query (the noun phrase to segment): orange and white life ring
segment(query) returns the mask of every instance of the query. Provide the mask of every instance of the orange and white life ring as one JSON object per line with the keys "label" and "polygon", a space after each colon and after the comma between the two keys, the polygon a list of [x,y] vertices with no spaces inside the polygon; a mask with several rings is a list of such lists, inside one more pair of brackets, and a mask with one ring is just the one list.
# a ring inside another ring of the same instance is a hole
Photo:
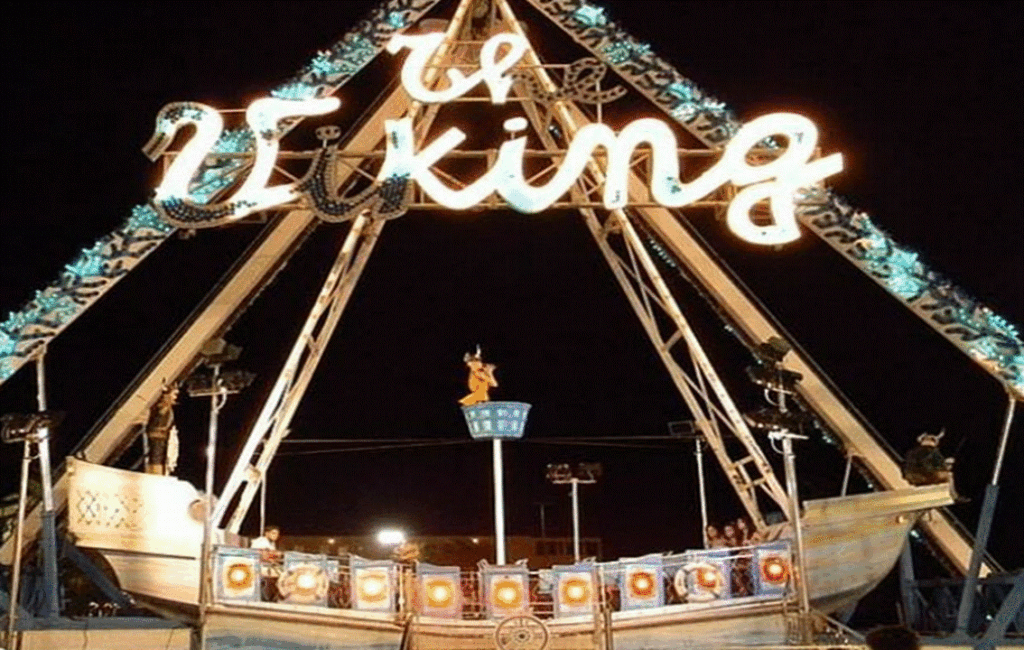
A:
{"label": "orange and white life ring", "polygon": [[725,576],[719,567],[707,562],[692,562],[684,565],[676,574],[674,578],[674,587],[678,595],[688,602],[706,602],[721,598],[725,587]]}

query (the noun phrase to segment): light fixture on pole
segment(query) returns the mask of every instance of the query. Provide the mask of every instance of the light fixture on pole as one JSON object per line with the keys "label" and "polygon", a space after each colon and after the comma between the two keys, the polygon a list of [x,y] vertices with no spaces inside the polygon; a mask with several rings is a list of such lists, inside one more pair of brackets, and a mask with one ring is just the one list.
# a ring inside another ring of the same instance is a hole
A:
{"label": "light fixture on pole", "polygon": [[[789,519],[794,531],[794,548],[799,605],[801,642],[806,643],[811,639],[810,607],[800,505],[796,476],[795,456],[792,443],[793,439],[806,440],[807,436],[798,433],[810,418],[801,411],[793,411],[788,408],[786,396],[796,393],[796,385],[802,378],[801,374],[784,368],[781,362],[791,349],[790,344],[778,337],[772,337],[767,341],[760,344],[753,351],[758,360],[758,365],[747,368],[747,373],[753,382],[765,387],[766,400],[773,406],[763,408],[744,416],[749,425],[766,431],[774,449],[783,455],[786,483],[789,500]],[[775,448],[775,443],[782,441],[782,449]]]}
{"label": "light fixture on pole", "polygon": [[[225,363],[236,360],[241,352],[241,347],[228,344],[220,337],[206,343],[201,352],[203,365],[210,368],[210,373],[196,372],[185,381],[186,389],[191,397],[211,397],[206,458],[207,465],[205,486],[204,528],[203,535],[202,558],[200,569],[200,602],[202,618],[211,599],[212,591],[209,581],[212,549],[214,471],[216,454],[218,416],[229,395],[240,392],[254,380],[256,374],[238,370],[222,372],[220,367]],[[205,624],[202,628],[205,643]]]}
{"label": "light fixture on pole", "polygon": [[41,540],[43,548],[44,578],[46,593],[44,604],[45,617],[57,616],[59,612],[55,538],[55,528],[48,443],[50,431],[63,419],[64,413],[44,411],[28,414],[8,414],[0,417],[0,438],[5,444],[23,443],[23,453],[15,534],[15,542],[11,581],[7,638],[13,648],[13,637],[19,602],[21,561],[29,471],[33,455],[30,447],[35,444],[37,452],[35,456],[39,460],[44,506],[41,521]]}
{"label": "light fixture on pole", "polygon": [[580,521],[578,488],[579,484],[594,484],[604,471],[600,463],[580,463],[574,468],[567,464],[548,464],[546,474],[547,480],[556,485],[567,484],[571,485],[571,495],[573,521],[574,562],[579,563],[581,559],[580,544]]}
{"label": "light fixture on pole", "polygon": [[379,545],[386,547],[396,547],[405,543],[407,538],[404,531],[397,529],[380,529],[376,535],[376,540]]}

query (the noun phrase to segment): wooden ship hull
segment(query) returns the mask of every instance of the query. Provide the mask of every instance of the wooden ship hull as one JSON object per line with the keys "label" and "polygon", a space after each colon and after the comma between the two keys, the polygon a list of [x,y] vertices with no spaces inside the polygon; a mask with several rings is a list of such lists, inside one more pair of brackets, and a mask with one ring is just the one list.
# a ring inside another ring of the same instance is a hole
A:
{"label": "wooden ship hull", "polygon": [[[69,529],[80,547],[94,550],[105,558],[122,588],[151,609],[193,621],[198,611],[199,560],[202,546],[202,500],[194,487],[176,478],[143,474],[96,465],[70,458]],[[315,642],[317,648],[352,650],[359,648],[399,648],[405,635],[421,650],[450,650],[489,647],[502,619],[477,615],[471,620],[425,616],[398,604],[390,611],[368,611],[282,602],[243,602],[220,598],[207,610],[206,629],[211,648],[261,647],[269,643],[302,649]],[[938,485],[804,502],[802,516],[808,589],[811,607],[822,615],[846,609],[868,593],[891,571],[907,539],[908,531],[928,510],[951,503],[948,485]],[[578,648],[590,643],[595,634],[611,635],[618,650],[649,650],[714,647],[720,644],[757,646],[785,643],[792,636],[797,610],[796,591],[791,586],[782,593],[676,603],[643,609],[583,615],[534,618],[550,637],[547,650]],[[793,531],[788,523],[766,529],[767,544],[788,543]],[[226,541],[221,530],[214,535],[220,545]]]}

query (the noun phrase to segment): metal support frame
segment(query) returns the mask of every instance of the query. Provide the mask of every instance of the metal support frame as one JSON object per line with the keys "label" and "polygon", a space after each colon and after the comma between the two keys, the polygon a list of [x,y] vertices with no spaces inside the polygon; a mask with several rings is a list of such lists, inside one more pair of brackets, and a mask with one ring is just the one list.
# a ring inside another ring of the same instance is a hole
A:
{"label": "metal support frame", "polygon": [[1020,571],[1017,575],[1012,589],[1003,602],[998,612],[989,623],[989,627],[983,637],[983,643],[991,644],[991,648],[997,648],[996,642],[1005,638],[1007,630],[1011,622],[1015,623],[1018,632],[1024,632],[1024,571]]}
{"label": "metal support frame", "polygon": [[[384,226],[385,221],[361,215],[354,220],[339,254],[320,292],[260,414],[248,437],[224,488],[213,518],[214,523],[223,521],[229,506],[242,488],[239,499],[226,523],[226,530],[237,533],[255,497],[260,479],[266,472],[281,442],[288,435],[290,422],[302,398]],[[367,123],[376,127],[374,145],[384,134],[382,123],[396,112],[417,115],[422,106],[405,98],[404,90],[398,87]],[[473,2],[462,0],[448,28],[449,44]],[[422,141],[437,112],[437,107],[428,107],[417,129],[417,137]],[[342,182],[354,173],[358,165],[352,162],[337,169]],[[435,55],[435,61],[449,54],[449,47],[442,46]],[[428,83],[439,75],[440,68],[435,66],[428,73]],[[373,138],[364,127],[354,140]],[[250,464],[256,469],[257,481],[251,480]]]}
{"label": "metal support frame", "polygon": [[[212,521],[216,525],[223,520],[228,507],[245,483],[240,499],[226,524],[227,530],[237,533],[259,487],[258,478],[265,473],[282,440],[287,436],[292,418],[324,352],[384,223],[360,216],[354,222],[283,368],[249,435],[213,513]],[[258,481],[249,480],[254,473]],[[256,472],[248,471],[251,464]],[[255,460],[257,449],[261,450]]]}
{"label": "metal support frame", "polygon": [[[56,512],[53,495],[49,446],[49,428],[42,428],[34,439],[37,450],[42,491],[41,544],[45,595],[43,617],[50,618],[59,616],[60,610],[56,539]],[[47,411],[47,399],[45,375],[45,353],[39,355],[36,360],[37,380],[37,404],[40,412]]]}
{"label": "metal support frame", "polygon": [[1010,430],[1015,413],[1016,400],[1013,395],[1009,395],[1007,409],[992,477],[986,488],[969,567],[966,575],[958,611],[956,628],[954,635],[961,638],[968,636],[971,616],[974,608],[982,559],[987,544],[993,521],[999,492],[999,481]]}
{"label": "metal support frame", "polygon": [[701,533],[704,547],[709,549],[708,528],[708,514],[703,459],[703,445],[700,436],[694,436],[695,450],[694,454],[696,461],[698,473],[698,482],[701,516],[702,526]]}
{"label": "metal support frame", "polygon": [[796,574],[795,578],[799,599],[800,627],[801,643],[806,644],[811,643],[811,637],[809,587],[807,583],[807,573],[801,519],[799,495],[796,476],[795,455],[792,442],[794,438],[806,440],[806,436],[799,435],[786,431],[771,434],[782,440],[785,469],[785,477],[789,499],[789,518],[793,525],[794,537],[794,549]]}
{"label": "metal support frame", "polygon": [[[741,501],[759,530],[767,526],[756,497],[759,487],[784,511],[788,511],[786,493],[729,395],[650,256],[623,210],[607,212],[604,222],[594,209],[583,207],[580,212],[612,270],[700,429],[734,486]],[[569,138],[590,120],[572,104],[558,104],[554,117]],[[553,92],[556,87],[531,48],[525,55],[527,64],[544,88]],[[726,426],[743,444],[748,455],[736,460],[729,457],[719,426]],[[557,149],[556,143],[541,121],[536,107],[525,104],[525,108],[537,134],[548,147]],[[506,0],[498,0],[508,29],[525,37]],[[679,342],[684,342],[692,375],[675,359],[674,350]],[[588,169],[592,186],[603,184],[603,173],[592,161]],[[630,179],[630,192],[637,192],[643,184],[634,171]],[[672,326],[666,333],[655,312],[656,306]],[[617,239],[617,246],[613,248],[612,238]],[[585,179],[577,183],[577,188],[585,183]]]}
{"label": "metal support frame", "polygon": [[[756,344],[775,336],[787,338],[780,328],[763,309],[705,248],[705,244],[691,234],[672,211],[659,207],[642,207],[635,210],[671,254],[685,265],[689,274],[724,311],[748,343]],[[883,489],[898,489],[910,487],[903,478],[899,462],[874,430],[839,393],[824,374],[803,351],[795,350],[787,359],[787,367],[803,375],[804,379],[798,387],[802,398],[841,441],[848,454],[860,459],[859,465],[871,475],[871,480]],[[939,511],[938,515],[919,524],[959,572],[967,572],[973,540],[948,511]],[[628,83],[660,109],[670,113],[672,104],[665,93],[658,94],[651,74],[627,64],[610,66]],[[558,14],[561,4],[544,0],[527,0],[532,6],[550,19],[583,47],[602,59],[601,48],[609,44],[604,40],[588,40],[561,21]],[[723,145],[707,138],[709,132],[718,132],[703,119],[680,124],[713,151]],[[982,577],[1001,568],[987,557],[980,568]],[[798,209],[798,219],[817,234],[825,234],[813,225],[802,209]],[[670,78],[674,70],[662,61]],[[832,239],[825,238],[830,245],[835,245]]]}
{"label": "metal support frame", "polygon": [[25,512],[25,504],[27,497],[28,476],[30,464],[32,460],[30,442],[26,439],[23,443],[23,451],[19,489],[19,495],[15,534],[14,560],[11,566],[12,570],[7,632],[8,642],[13,645],[14,633],[17,619],[21,610],[19,601],[20,597],[20,584]]}
{"label": "metal support frame", "polygon": [[[220,364],[213,364],[211,368],[212,373],[211,382],[210,407],[208,427],[208,438],[206,452],[206,467],[204,489],[204,502],[203,533],[200,572],[200,622],[205,624],[206,612],[213,599],[213,593],[211,577],[212,571],[211,561],[212,557],[213,518],[212,511],[214,504],[214,486],[219,415],[228,395],[220,387]],[[205,625],[201,628],[205,633]]]}
{"label": "metal support frame", "polygon": [[[601,174],[592,164],[591,179],[581,179],[566,206],[578,207],[682,396],[758,528],[763,527],[757,496],[762,492],[779,504],[785,503],[785,493],[697,343],[677,306],[629,220],[635,214],[723,308],[749,342],[760,341],[781,333],[760,308],[680,224],[672,211],[641,203],[628,215],[620,210],[598,216],[593,193]],[[206,304],[130,387],[89,436],[80,451],[88,459],[102,463],[116,457],[133,440],[135,425],[140,423],[165,382],[176,379],[190,367],[201,343],[223,330],[288,257],[314,221],[310,213],[297,210],[267,229],[267,235],[234,270]],[[906,487],[898,464],[862,418],[838,396],[827,380],[806,356],[795,352],[788,365],[805,376],[800,388],[802,397],[842,440],[851,461],[855,456],[882,488]],[[245,479],[247,484],[228,526],[237,529],[260,482],[236,477],[263,444],[257,465],[265,469],[287,431],[287,424],[274,428],[276,438],[258,439],[242,454],[218,507],[218,522]],[[968,571],[969,540],[945,513],[921,524],[959,570]],[[350,142],[351,152],[367,151],[378,142],[384,117],[396,117],[410,105],[402,90],[398,88]],[[29,514],[15,544],[5,543],[0,562],[20,555],[24,535],[34,536],[44,524],[39,506]],[[588,119],[572,102],[561,102],[557,108],[558,121],[570,132]],[[750,454],[734,460],[719,435],[722,425],[734,431]],[[494,21],[499,11],[506,30],[523,33],[506,0],[493,0]],[[531,48],[527,65],[549,90],[555,87]],[[553,162],[564,148],[555,143],[546,129],[537,129]],[[449,27],[449,45],[471,2],[462,0]],[[54,489],[52,512],[66,504],[66,487],[62,476]],[[680,341],[686,341],[692,372],[683,371],[684,364],[676,360]],[[524,107],[536,127],[543,123],[536,105],[526,100]],[[631,180],[631,193],[646,186],[635,171]],[[977,558],[980,577],[995,567],[981,558]],[[417,124],[417,135],[422,138],[430,124]],[[672,327],[663,333],[666,315]],[[427,72],[436,78],[440,66]],[[290,419],[273,415],[274,423]],[[339,175],[352,174],[340,168]]]}
{"label": "metal support frame", "polygon": [[132,598],[118,587],[95,563],[72,542],[64,540],[61,545],[62,556],[73,562],[85,575],[109,600],[122,609],[126,609],[134,605]]}
{"label": "metal support frame", "polygon": [[916,586],[916,580],[911,546],[908,542],[901,552],[899,568],[900,574],[900,588],[902,607],[902,623],[913,628],[920,622],[919,591]]}

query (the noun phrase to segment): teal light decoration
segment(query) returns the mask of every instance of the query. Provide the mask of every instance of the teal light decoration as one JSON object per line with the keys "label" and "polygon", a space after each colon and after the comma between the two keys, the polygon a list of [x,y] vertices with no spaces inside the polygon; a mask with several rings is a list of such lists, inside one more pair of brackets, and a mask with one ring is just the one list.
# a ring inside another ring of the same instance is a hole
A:
{"label": "teal light decoration", "polygon": [[253,135],[251,130],[247,127],[237,129],[225,130],[213,147],[213,151],[217,153],[243,153],[253,149]]}
{"label": "teal light decoration", "polygon": [[688,122],[695,118],[699,114],[699,110],[696,105],[689,103],[685,103],[677,106],[670,113],[673,118],[679,121]]}
{"label": "teal light decoration", "polygon": [[44,291],[37,291],[33,302],[38,306],[39,315],[46,320],[58,324],[63,324],[69,321],[77,314],[79,306],[70,296],[55,289],[49,288]]}
{"label": "teal light decoration", "polygon": [[989,338],[985,338],[972,342],[970,345],[971,349],[979,359],[990,360],[996,360],[1001,356],[998,348],[994,341]]}
{"label": "teal light decoration", "polygon": [[97,242],[91,247],[83,250],[73,262],[65,266],[65,270],[70,274],[79,278],[89,278],[102,275],[106,261],[106,257],[103,252],[106,243],[102,240]]}
{"label": "teal light decoration", "polygon": [[1000,335],[1010,339],[1017,339],[1019,336],[1019,332],[1016,326],[997,314],[987,309],[983,309],[986,322],[989,328],[995,331]]}
{"label": "teal light decoration", "polygon": [[4,328],[8,325],[5,323],[0,326],[0,357],[3,357],[11,355],[15,352],[16,346],[16,339],[12,336]]}
{"label": "teal light decoration", "polygon": [[912,275],[901,272],[896,272],[885,280],[886,286],[894,293],[905,300],[910,301],[918,299],[923,293],[927,285],[920,279]]}
{"label": "teal light decoration", "polygon": [[392,27],[396,29],[404,28],[407,24],[405,15],[401,12],[394,11],[388,14],[387,23]]}
{"label": "teal light decoration", "polygon": [[[0,330],[12,334],[12,335],[22,331],[38,318],[38,307],[31,303],[19,312],[10,312],[6,321],[0,326]],[[18,343],[15,338],[15,345]]]}
{"label": "teal light decoration", "polygon": [[883,266],[888,267],[888,275],[885,279],[886,286],[904,300],[913,301],[919,298],[924,292],[928,285],[923,266],[920,262],[918,253],[898,247],[894,245]]}
{"label": "teal light decoration", "polygon": [[670,95],[684,102],[691,103],[700,95],[700,91],[696,89],[691,85],[683,82],[677,81],[666,87],[666,92]]}
{"label": "teal light decoration", "polygon": [[691,84],[681,81],[677,81],[667,86],[665,91],[679,102],[669,111],[672,117],[680,121],[689,121],[695,117],[699,111],[697,104],[697,99],[703,94]]}
{"label": "teal light decoration", "polygon": [[5,356],[0,356],[0,382],[5,381],[13,375],[15,371],[15,367],[13,361],[13,356],[3,355]]}
{"label": "teal light decoration", "polygon": [[272,96],[280,99],[301,100],[312,99],[318,97],[318,91],[316,87],[299,82],[289,82],[271,91]]}
{"label": "teal light decoration", "polygon": [[636,56],[641,56],[649,53],[651,49],[649,45],[626,40],[618,40],[606,46],[603,51],[608,61],[614,65],[620,65],[632,59]]}
{"label": "teal light decoration", "polygon": [[607,24],[608,19],[605,13],[605,9],[588,4],[583,4],[573,13],[573,17],[580,23],[589,27],[597,27]]}
{"label": "teal light decoration", "polygon": [[[377,49],[373,43],[363,36],[356,36],[351,39],[348,44],[347,58],[360,67],[377,55]],[[355,72],[356,68],[352,68],[349,72]]]}
{"label": "teal light decoration", "polygon": [[163,234],[170,234],[175,228],[161,219],[157,212],[148,204],[134,207],[131,215],[125,222],[124,228],[130,232],[145,230],[151,230]]}
{"label": "teal light decoration", "polygon": [[339,62],[333,59],[330,52],[322,51],[309,63],[309,68],[312,73],[322,76],[330,76],[341,72],[341,67]]}

